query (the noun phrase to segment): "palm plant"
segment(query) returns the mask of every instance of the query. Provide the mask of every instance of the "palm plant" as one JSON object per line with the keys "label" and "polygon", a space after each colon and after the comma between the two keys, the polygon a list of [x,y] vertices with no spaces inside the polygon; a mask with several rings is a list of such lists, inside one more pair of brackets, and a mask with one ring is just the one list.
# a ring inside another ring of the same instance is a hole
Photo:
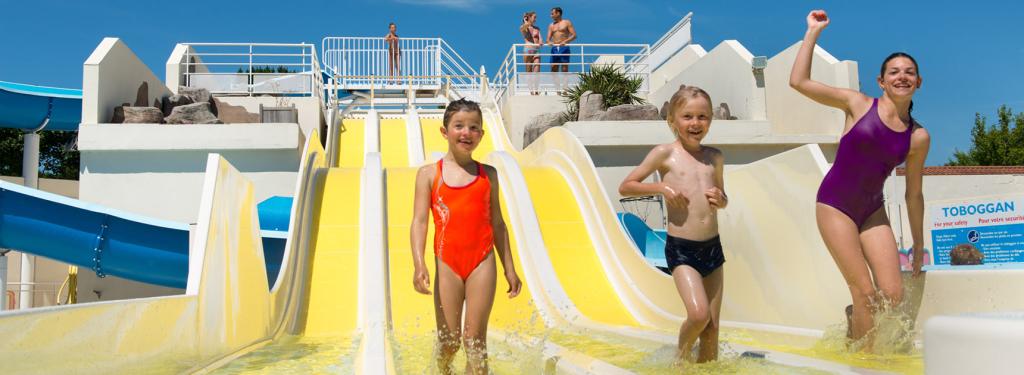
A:
{"label": "palm plant", "polygon": [[567,108],[563,115],[568,122],[578,120],[579,104],[582,94],[588,91],[602,95],[605,108],[626,104],[643,104],[645,100],[637,94],[643,83],[643,77],[629,75],[622,71],[621,67],[612,65],[593,65],[589,72],[579,73],[579,79],[576,85],[568,88],[560,94],[564,98]]}

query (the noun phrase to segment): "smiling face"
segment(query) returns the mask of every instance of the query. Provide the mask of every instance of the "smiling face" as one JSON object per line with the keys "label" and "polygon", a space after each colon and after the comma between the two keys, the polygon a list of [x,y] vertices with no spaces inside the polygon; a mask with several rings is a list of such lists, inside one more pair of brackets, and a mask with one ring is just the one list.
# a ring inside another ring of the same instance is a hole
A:
{"label": "smiling face", "polygon": [[553,21],[556,22],[560,21],[562,14],[560,10],[558,9],[552,9],[550,13],[550,15]]}
{"label": "smiling face", "polygon": [[391,33],[395,33],[397,28],[395,24],[394,25],[393,23],[389,25],[389,30]]}
{"label": "smiling face", "polygon": [[465,155],[469,155],[480,143],[484,134],[480,113],[475,111],[457,111],[451,115],[449,121],[440,130],[443,136],[447,139],[449,146],[449,152],[458,153]]}
{"label": "smiling face", "polygon": [[898,56],[891,58],[884,63],[880,76],[877,78],[879,86],[890,98],[911,98],[918,88],[920,88],[922,80],[918,73],[917,65],[910,57]]}
{"label": "smiling face", "polygon": [[706,136],[711,124],[712,116],[711,107],[709,101],[703,96],[697,95],[697,96],[686,98],[678,103],[672,112],[669,122],[671,129],[681,143],[685,146],[698,147],[702,139]]}

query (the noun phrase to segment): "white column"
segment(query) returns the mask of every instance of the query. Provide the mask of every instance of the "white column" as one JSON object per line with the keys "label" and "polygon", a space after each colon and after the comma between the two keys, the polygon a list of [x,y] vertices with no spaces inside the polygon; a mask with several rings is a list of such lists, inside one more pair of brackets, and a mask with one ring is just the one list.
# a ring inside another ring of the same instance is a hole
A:
{"label": "white column", "polygon": [[[24,185],[31,188],[38,188],[39,149],[40,137],[37,132],[26,132],[24,135],[24,147],[23,154],[22,173],[24,180]],[[35,257],[26,253],[22,253],[21,262],[21,285],[19,303],[19,308],[24,309],[31,308],[32,302],[33,284],[35,280],[34,273]]]}
{"label": "white column", "polygon": [[8,303],[6,289],[7,291],[7,283],[8,259],[6,255],[8,251],[5,249],[0,250],[0,312],[6,309]]}

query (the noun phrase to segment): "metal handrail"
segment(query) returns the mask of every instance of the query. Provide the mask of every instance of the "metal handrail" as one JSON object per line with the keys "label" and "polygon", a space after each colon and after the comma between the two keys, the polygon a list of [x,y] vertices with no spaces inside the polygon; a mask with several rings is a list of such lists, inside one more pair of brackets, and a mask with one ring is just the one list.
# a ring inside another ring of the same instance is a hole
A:
{"label": "metal handrail", "polygon": [[[306,43],[181,43],[186,47],[183,62],[179,63],[182,67],[185,86],[206,88],[213,94],[241,94],[251,96],[258,94],[285,95],[304,95],[313,96],[324,102],[323,79],[317,56],[315,45]],[[254,68],[260,66],[283,67],[299,67],[299,71],[279,73],[275,72],[263,73],[254,72]],[[299,53],[284,53],[280,51],[260,52],[261,48],[297,48]],[[196,47],[205,48],[220,48],[223,50],[205,51],[198,51]],[[225,70],[228,67],[236,67],[242,72]],[[244,52],[237,52],[237,48],[248,49]],[[201,61],[205,57],[212,61]]]}
{"label": "metal handrail", "polygon": [[[534,44],[518,43],[512,45],[491,82],[496,89],[495,96],[501,103],[506,95],[521,95],[535,92],[551,94],[556,93],[573,84],[575,74],[589,71],[601,56],[620,56],[624,60],[618,64],[627,75],[642,78],[644,83],[640,89],[641,93],[646,92],[651,69],[645,60],[650,55],[651,49],[649,44],[626,44],[578,43],[568,44],[571,50],[568,63],[552,63],[550,57],[564,54],[553,54],[543,48],[551,48],[551,44],[538,45]],[[550,68],[555,65],[568,65],[571,76],[567,77],[555,72],[550,72]],[[528,48],[537,47],[537,52],[528,55],[538,57],[540,61],[528,63],[523,59],[527,55],[522,51]],[[539,66],[539,72],[532,72],[525,68]],[[545,79],[552,82],[539,82]]]}
{"label": "metal handrail", "polygon": [[[661,50],[672,39],[676,36],[682,28],[692,22],[693,13],[689,12],[658,40],[650,47],[649,51],[653,54],[657,55],[657,52]],[[686,42],[679,46],[677,50],[662,55],[667,56],[660,61],[646,61],[651,57],[649,56],[638,59],[639,60],[653,65],[651,69],[652,71],[659,68],[663,64],[673,55],[680,49],[690,44],[691,40],[687,40]],[[656,60],[659,58],[655,57]]]}
{"label": "metal handrail", "polygon": [[390,66],[389,43],[382,37],[325,37],[322,42],[321,50],[322,66],[332,77],[336,77],[340,89],[355,87],[366,89],[374,87],[396,89],[409,88],[410,84],[443,87],[456,87],[466,89],[479,89],[481,84],[478,73],[447,42],[440,38],[400,38],[398,47],[403,54],[398,66]]}

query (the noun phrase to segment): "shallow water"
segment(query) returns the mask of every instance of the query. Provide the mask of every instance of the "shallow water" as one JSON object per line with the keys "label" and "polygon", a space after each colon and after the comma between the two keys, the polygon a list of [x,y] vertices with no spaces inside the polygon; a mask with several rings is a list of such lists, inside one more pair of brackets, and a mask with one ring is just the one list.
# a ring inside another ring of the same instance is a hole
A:
{"label": "shallow water", "polygon": [[[875,327],[864,339],[852,341],[846,337],[847,322],[838,323],[826,329],[822,337],[810,346],[786,345],[755,339],[740,330],[723,332],[722,339],[742,344],[815,358],[863,368],[905,374],[924,374],[923,354],[913,343],[918,334],[905,304],[895,307],[883,306],[874,316]],[[873,342],[867,338],[873,335]]]}
{"label": "shallow water", "polygon": [[[682,367],[675,365],[675,346],[658,344],[648,341],[625,338],[603,333],[572,333],[554,329],[546,331],[544,337],[535,337],[514,333],[489,335],[488,348],[490,369],[493,374],[530,374],[553,373],[557,361],[546,357],[544,353],[545,344],[551,343],[639,374],[678,374],[682,372],[689,374],[753,373],[760,374],[822,374],[827,372],[780,365],[760,359],[744,358],[723,343],[718,361],[705,364],[687,364]],[[436,335],[432,332],[424,335],[392,337],[395,349],[396,367],[399,373],[438,374],[435,360],[436,350]],[[465,354],[461,349],[456,356],[452,368],[457,373],[461,373],[465,367]]]}
{"label": "shallow water", "polygon": [[215,374],[258,373],[274,374],[289,373],[306,373],[353,374],[353,355],[358,344],[352,336],[325,336],[319,337],[297,336],[287,336],[243,356],[214,371]]}

